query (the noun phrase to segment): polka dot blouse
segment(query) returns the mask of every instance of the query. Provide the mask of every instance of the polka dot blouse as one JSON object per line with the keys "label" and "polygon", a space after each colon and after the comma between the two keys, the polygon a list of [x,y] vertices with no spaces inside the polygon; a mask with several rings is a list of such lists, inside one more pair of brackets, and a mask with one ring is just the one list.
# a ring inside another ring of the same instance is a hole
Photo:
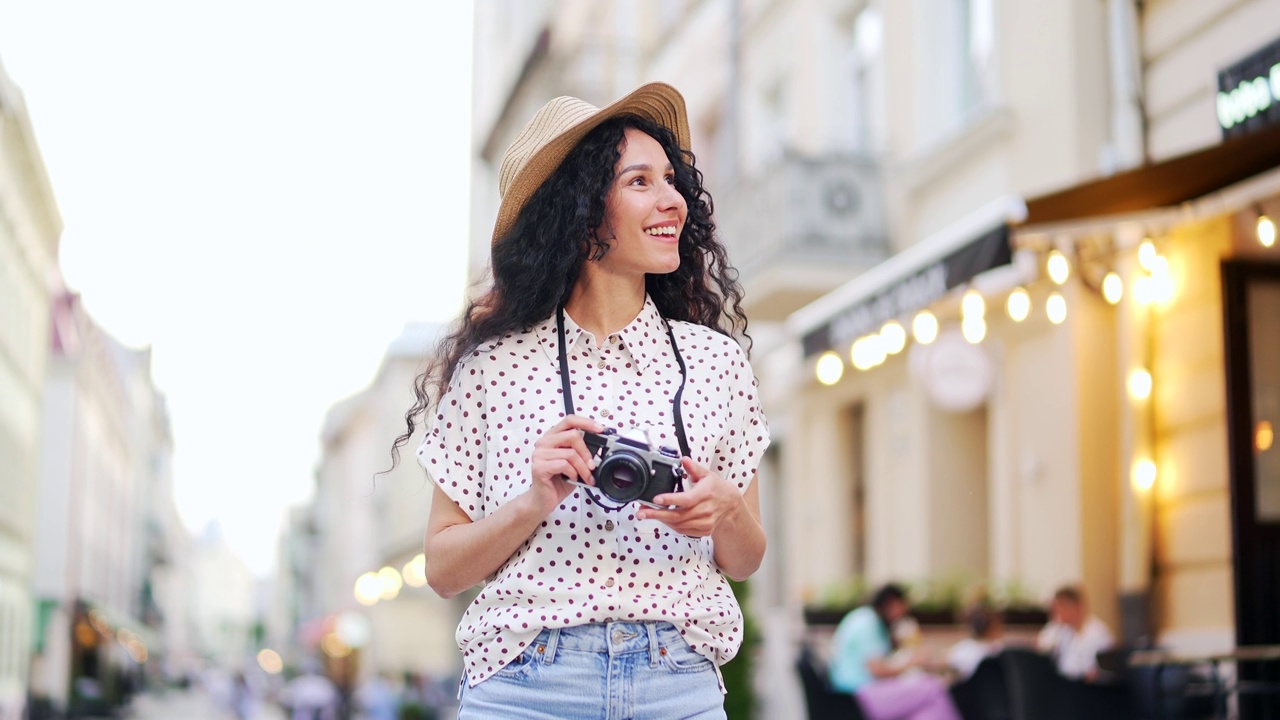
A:
{"label": "polka dot blouse", "polygon": [[[689,646],[720,665],[736,655],[742,636],[743,616],[729,585],[714,562],[712,539],[684,536],[655,520],[637,520],[634,504],[610,513],[593,504],[578,487],[492,576],[465,613],[456,632],[470,685],[479,683],[519,655],[542,629],[612,621],[666,620],[680,629]],[[431,478],[474,522],[526,491],[532,481],[530,467],[535,440],[564,416],[554,316],[534,328],[485,343],[459,365],[417,456]],[[648,297],[639,316],[621,331],[599,340],[565,316],[567,359],[576,413],[617,429],[646,428],[652,443],[678,448],[671,403],[682,379],[662,317]],[[741,347],[732,339],[695,323],[671,322],[687,371],[681,410],[692,456],[744,491],[753,479],[769,439],[752,370]]]}

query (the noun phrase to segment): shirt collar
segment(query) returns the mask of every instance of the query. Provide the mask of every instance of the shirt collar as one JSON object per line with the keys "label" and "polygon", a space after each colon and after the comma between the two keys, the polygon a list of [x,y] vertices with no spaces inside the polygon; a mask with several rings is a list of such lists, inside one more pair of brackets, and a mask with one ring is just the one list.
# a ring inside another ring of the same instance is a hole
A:
{"label": "shirt collar", "polygon": [[[616,333],[635,361],[638,371],[643,372],[660,356],[668,342],[666,338],[666,323],[652,300],[646,293],[644,304],[636,318]],[[556,317],[554,315],[539,326],[536,333],[541,345],[553,362],[558,362]],[[571,353],[587,334],[568,313],[564,313],[564,324],[566,350]],[[608,343],[608,338],[596,338],[597,345]]]}

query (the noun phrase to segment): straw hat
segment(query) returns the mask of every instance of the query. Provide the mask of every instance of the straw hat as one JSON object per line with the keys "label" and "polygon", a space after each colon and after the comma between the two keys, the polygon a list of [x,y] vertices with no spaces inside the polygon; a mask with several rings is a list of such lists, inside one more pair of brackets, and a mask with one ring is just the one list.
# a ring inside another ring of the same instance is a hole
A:
{"label": "straw hat", "polygon": [[504,155],[499,176],[500,205],[493,235],[493,243],[509,232],[522,208],[536,190],[558,167],[568,153],[587,133],[606,120],[622,115],[636,115],[652,121],[670,130],[683,150],[690,150],[690,137],[684,99],[675,88],[665,83],[649,83],[640,87],[605,107],[598,108],[578,98],[564,96],[553,99],[539,110],[517,136]]}

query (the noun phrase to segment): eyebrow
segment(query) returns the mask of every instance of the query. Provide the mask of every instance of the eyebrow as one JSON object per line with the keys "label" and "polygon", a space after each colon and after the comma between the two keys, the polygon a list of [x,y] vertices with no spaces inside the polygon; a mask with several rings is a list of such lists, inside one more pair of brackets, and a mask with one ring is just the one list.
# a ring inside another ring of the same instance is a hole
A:
{"label": "eyebrow", "polygon": [[[648,172],[652,170],[651,166],[647,164],[635,164],[621,169],[618,174],[621,175],[633,171],[641,171]],[[673,166],[669,162],[665,169],[668,170],[674,170]]]}

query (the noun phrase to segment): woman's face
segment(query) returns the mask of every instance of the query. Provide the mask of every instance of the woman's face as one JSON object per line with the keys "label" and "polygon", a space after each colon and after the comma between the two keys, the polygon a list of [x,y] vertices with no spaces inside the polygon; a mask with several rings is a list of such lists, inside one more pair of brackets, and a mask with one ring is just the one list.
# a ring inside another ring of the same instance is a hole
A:
{"label": "woman's face", "polygon": [[598,263],[598,269],[614,274],[631,276],[649,273],[660,274],[674,272],[679,266],[679,240],[687,215],[687,204],[675,186],[675,174],[672,164],[658,141],[642,131],[627,128],[613,182],[606,197],[604,224],[596,231],[599,238],[609,241],[610,249]]}

